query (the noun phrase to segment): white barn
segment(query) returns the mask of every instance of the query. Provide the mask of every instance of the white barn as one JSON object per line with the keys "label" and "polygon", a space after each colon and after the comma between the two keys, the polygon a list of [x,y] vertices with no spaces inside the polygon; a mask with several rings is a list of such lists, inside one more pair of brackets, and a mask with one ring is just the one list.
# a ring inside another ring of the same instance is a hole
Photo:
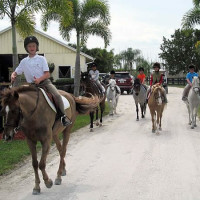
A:
{"label": "white barn", "polygon": [[[34,30],[36,31],[32,34],[39,40],[39,50],[38,54],[43,55],[46,57],[48,63],[54,63],[55,68],[51,76],[56,80],[60,78],[74,78],[75,69],[76,49],[75,49],[56,39],[38,30]],[[0,74],[4,77],[7,82],[9,81],[9,69],[12,69],[12,30],[10,26],[0,32]],[[24,48],[24,40],[17,32],[17,50],[19,58],[19,61],[28,55]],[[91,62],[95,59],[87,54],[81,53],[80,58],[81,71],[87,71],[87,63]]]}

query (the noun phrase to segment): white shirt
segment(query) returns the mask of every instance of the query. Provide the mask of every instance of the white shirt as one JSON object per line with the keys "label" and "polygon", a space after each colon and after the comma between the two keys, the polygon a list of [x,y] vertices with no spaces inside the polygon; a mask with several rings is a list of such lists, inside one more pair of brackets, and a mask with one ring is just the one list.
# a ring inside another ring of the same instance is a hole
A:
{"label": "white shirt", "polygon": [[90,70],[89,73],[91,76],[92,80],[93,80],[97,81],[99,78],[99,71],[98,70],[92,71],[94,70]]}
{"label": "white shirt", "polygon": [[46,71],[49,71],[49,68],[45,57],[36,54],[34,57],[29,57],[29,56],[21,60],[21,61],[19,65],[15,70],[15,72],[19,75],[21,75],[23,72],[25,76],[27,82],[30,83],[34,82],[34,77],[39,78],[44,75],[45,70]]}

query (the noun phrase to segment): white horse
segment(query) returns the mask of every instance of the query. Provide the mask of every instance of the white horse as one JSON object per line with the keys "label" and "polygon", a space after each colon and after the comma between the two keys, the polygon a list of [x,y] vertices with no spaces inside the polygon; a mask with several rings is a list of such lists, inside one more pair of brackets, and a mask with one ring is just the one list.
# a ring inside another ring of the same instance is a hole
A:
{"label": "white horse", "polygon": [[196,118],[198,109],[200,102],[200,93],[199,78],[197,77],[193,77],[192,84],[192,86],[189,92],[188,97],[188,101],[185,101],[188,111],[189,117],[189,125],[191,125],[191,129],[193,129],[197,126],[196,123]]}
{"label": "white horse", "polygon": [[107,89],[106,93],[107,93],[106,95],[110,110],[109,114],[111,115],[116,114],[116,109],[120,93],[119,95],[116,91],[116,83],[115,79],[110,79],[109,82],[108,86],[107,84]]}

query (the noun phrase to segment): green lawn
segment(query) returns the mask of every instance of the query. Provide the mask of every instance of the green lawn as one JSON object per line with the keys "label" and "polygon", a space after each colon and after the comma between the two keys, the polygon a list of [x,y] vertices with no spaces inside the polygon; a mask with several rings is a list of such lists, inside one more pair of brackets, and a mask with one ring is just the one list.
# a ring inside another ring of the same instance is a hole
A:
{"label": "green lawn", "polygon": [[[2,175],[6,173],[10,170],[15,168],[17,164],[27,157],[29,155],[30,155],[29,149],[27,144],[26,141],[19,140],[15,140],[11,142],[5,142],[1,140],[0,141],[0,175]],[[89,115],[78,115],[73,128],[72,127],[72,132],[76,131],[76,130],[81,128],[89,124],[90,120]],[[104,114],[105,115],[107,115],[109,111],[107,104],[106,103],[106,108]],[[39,142],[37,148],[40,149],[41,146]]]}

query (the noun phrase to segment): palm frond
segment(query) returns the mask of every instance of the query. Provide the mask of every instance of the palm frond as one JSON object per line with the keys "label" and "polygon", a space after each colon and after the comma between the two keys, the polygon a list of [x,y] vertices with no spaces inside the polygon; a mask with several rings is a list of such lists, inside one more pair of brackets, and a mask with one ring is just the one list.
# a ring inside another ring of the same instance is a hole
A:
{"label": "palm frond", "polygon": [[196,7],[200,6],[200,0],[193,0],[193,3],[195,7]]}
{"label": "palm frond", "polygon": [[74,26],[73,25],[67,26],[63,26],[61,22],[59,25],[59,31],[63,39],[67,40],[68,42],[70,40],[70,36],[72,31],[74,28]]}
{"label": "palm frond", "polygon": [[84,33],[81,35],[94,35],[99,36],[104,39],[105,46],[106,48],[109,44],[111,39],[111,33],[108,27],[104,23],[100,22],[91,22],[93,23],[89,23],[85,25],[84,29]]}
{"label": "palm frond", "polygon": [[182,25],[184,29],[193,27],[194,25],[199,24],[200,24],[200,7],[196,7],[192,9],[187,12],[184,16],[182,20]]}
{"label": "palm frond", "polygon": [[82,5],[81,14],[81,16],[82,20],[86,21],[97,18],[97,19],[102,21],[105,25],[109,25],[110,23],[110,19],[109,6],[107,2],[108,1],[102,0],[85,0]]}
{"label": "palm frond", "polygon": [[16,27],[19,33],[23,38],[33,33],[35,24],[35,19],[33,14],[32,13],[24,12],[19,15],[18,16],[16,22]]}

